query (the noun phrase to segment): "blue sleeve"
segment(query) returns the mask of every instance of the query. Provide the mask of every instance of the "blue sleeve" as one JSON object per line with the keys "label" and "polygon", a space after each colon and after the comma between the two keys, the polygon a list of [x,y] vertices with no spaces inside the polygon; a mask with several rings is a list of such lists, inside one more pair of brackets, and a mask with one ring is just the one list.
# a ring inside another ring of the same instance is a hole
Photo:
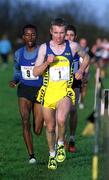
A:
{"label": "blue sleeve", "polygon": [[20,54],[18,50],[17,50],[14,55],[14,71],[13,80],[16,81],[17,84],[20,80],[21,71],[19,63]]}

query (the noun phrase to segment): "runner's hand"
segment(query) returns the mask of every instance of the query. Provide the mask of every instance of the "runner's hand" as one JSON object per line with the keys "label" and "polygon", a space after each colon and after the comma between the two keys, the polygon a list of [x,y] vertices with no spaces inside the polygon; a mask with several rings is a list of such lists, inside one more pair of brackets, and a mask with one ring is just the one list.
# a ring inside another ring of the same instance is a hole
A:
{"label": "runner's hand", "polygon": [[13,88],[16,87],[17,83],[16,85],[16,82],[13,80],[9,82],[9,86]]}
{"label": "runner's hand", "polygon": [[48,56],[47,61],[48,63],[52,63],[54,60],[55,56],[51,54],[51,55]]}
{"label": "runner's hand", "polygon": [[83,72],[80,70],[79,69],[75,75],[75,77],[77,80],[81,80],[83,77]]}

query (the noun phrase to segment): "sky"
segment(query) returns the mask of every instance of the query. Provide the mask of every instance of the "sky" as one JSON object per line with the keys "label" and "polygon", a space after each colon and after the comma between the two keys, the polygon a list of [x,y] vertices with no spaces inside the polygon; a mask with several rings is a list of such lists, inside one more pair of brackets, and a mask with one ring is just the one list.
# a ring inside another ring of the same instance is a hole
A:
{"label": "sky", "polygon": [[[96,0],[98,1],[94,0],[30,0],[32,1],[28,0],[23,0],[26,1],[33,2],[42,4],[42,6],[47,7],[45,6],[51,7],[49,6],[53,7],[60,6],[67,2],[71,2],[73,1],[77,3],[77,4],[81,4],[81,8],[84,8],[80,10],[86,11],[84,10],[87,9],[90,17],[93,21],[93,17],[95,18],[97,23],[102,26],[105,27],[106,27],[108,23],[109,25],[109,15],[108,10],[109,4],[109,0]],[[87,17],[87,14],[86,15]]]}
{"label": "sky", "polygon": [[[39,1],[43,4],[45,4],[49,5],[47,4],[51,5],[49,4],[56,5],[60,5],[66,2],[69,2],[74,1],[78,3],[85,3],[88,8],[93,8],[93,7],[97,9],[99,12],[99,10],[103,12],[107,5],[107,2],[109,6],[109,0],[96,0],[98,1],[94,0],[41,0]],[[38,0],[31,0],[31,3],[33,1],[33,2],[37,2]],[[26,1],[30,1],[30,0],[24,0]]]}

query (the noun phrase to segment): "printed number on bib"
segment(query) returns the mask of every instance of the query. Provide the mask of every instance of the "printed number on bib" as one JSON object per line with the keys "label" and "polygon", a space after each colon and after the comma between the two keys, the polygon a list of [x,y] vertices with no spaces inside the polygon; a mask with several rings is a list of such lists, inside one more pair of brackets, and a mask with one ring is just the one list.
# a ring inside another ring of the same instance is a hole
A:
{"label": "printed number on bib", "polygon": [[51,67],[49,71],[50,76],[50,80],[53,81],[69,80],[70,74],[69,67]]}
{"label": "printed number on bib", "polygon": [[38,75],[36,78],[33,74],[33,70],[34,66],[21,66],[22,75],[23,79],[28,80],[35,80],[39,79]]}

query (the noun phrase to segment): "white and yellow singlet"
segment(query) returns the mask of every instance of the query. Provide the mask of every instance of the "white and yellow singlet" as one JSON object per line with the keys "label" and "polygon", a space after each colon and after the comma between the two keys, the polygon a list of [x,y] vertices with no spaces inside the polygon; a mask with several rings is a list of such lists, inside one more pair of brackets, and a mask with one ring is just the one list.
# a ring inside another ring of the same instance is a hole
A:
{"label": "white and yellow singlet", "polygon": [[[71,75],[70,63],[68,59],[66,57],[62,56],[55,56],[55,58],[54,62],[50,64],[50,66],[48,70],[48,83],[46,89],[43,85],[42,90],[43,88],[45,92],[44,99],[44,107],[47,107],[55,109],[57,104],[63,97],[68,96],[71,98],[73,103],[74,103],[75,99],[75,94],[71,87],[68,87],[68,83],[70,80]],[[39,95],[37,99],[38,101],[40,98],[40,94],[41,96],[40,92]]]}

